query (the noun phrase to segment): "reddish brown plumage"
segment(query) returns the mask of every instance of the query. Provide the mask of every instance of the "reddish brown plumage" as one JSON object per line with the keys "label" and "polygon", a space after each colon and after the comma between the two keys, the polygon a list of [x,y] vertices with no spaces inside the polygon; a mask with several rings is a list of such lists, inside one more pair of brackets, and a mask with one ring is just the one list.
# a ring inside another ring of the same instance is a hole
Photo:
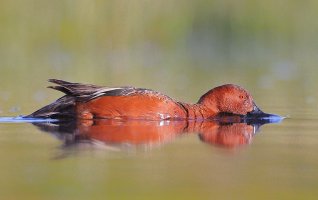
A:
{"label": "reddish brown plumage", "polygon": [[253,110],[254,106],[253,100],[249,93],[239,86],[229,84],[217,87],[204,94],[196,104],[190,104],[179,102],[163,94],[151,90],[131,87],[122,87],[114,88],[102,87],[88,84],[72,83],[60,80],[52,79],[48,81],[59,84],[50,88],[64,92],[66,95],[49,105],[44,107],[26,117],[68,118],[90,119],[103,118],[130,119],[165,120],[170,119],[203,119],[212,118],[222,113],[228,113],[240,115],[244,115]]}
{"label": "reddish brown plumage", "polygon": [[164,119],[182,119],[186,118],[186,113],[184,109],[178,104],[172,100],[163,96],[158,98],[158,95],[153,95],[138,94],[131,96],[106,96],[94,99],[88,102],[79,102],[76,106],[76,111],[81,119],[86,117],[81,114],[91,113],[91,116],[87,118],[105,118],[136,119],[149,119],[153,120]]}

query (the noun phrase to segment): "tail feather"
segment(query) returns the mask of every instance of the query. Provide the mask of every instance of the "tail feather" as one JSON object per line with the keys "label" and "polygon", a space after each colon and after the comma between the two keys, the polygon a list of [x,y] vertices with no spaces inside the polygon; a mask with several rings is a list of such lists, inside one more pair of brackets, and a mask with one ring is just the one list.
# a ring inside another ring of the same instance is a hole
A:
{"label": "tail feather", "polygon": [[49,82],[57,84],[59,86],[50,86],[48,87],[62,92],[68,95],[79,96],[84,95],[91,94],[97,91],[101,88],[103,87],[89,84],[73,83],[61,80],[55,79],[48,79]]}
{"label": "tail feather", "polygon": [[65,88],[66,87],[58,86],[50,86],[46,87],[48,88],[60,91],[64,93],[64,94],[71,95],[70,91]]}
{"label": "tail feather", "polygon": [[31,118],[70,118],[74,117],[75,113],[75,98],[67,95],[65,95],[54,102],[46,106],[45,106],[38,110],[28,115],[24,117]]}
{"label": "tail feather", "polygon": [[76,101],[82,100],[90,94],[95,92],[102,87],[87,84],[73,83],[61,80],[55,79],[49,79],[49,82],[57,84],[57,86],[51,86],[47,87],[63,92],[65,95],[54,102],[36,111],[29,115],[24,116],[30,118],[74,118],[75,114],[75,107]]}
{"label": "tail feather", "polygon": [[115,96],[128,95],[135,92],[135,88],[129,87],[116,87],[118,88],[103,87],[89,84],[73,83],[61,80],[55,79],[49,79],[48,81],[57,85],[47,87],[53,89],[63,92],[65,95],[54,102],[36,111],[29,115],[24,117],[41,118],[74,118],[76,115],[75,110],[76,102],[85,102],[96,98],[104,95]]}

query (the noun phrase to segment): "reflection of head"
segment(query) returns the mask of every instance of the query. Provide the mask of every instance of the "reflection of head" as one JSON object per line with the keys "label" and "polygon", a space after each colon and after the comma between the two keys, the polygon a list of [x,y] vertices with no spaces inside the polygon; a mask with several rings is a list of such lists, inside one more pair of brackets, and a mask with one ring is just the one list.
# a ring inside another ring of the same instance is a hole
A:
{"label": "reflection of head", "polygon": [[236,123],[234,124],[220,125],[218,128],[211,131],[204,131],[199,134],[199,137],[201,141],[211,144],[215,145],[219,145],[228,148],[233,148],[242,145],[248,144],[251,142],[254,132],[254,128],[252,125],[248,125],[244,123]]}

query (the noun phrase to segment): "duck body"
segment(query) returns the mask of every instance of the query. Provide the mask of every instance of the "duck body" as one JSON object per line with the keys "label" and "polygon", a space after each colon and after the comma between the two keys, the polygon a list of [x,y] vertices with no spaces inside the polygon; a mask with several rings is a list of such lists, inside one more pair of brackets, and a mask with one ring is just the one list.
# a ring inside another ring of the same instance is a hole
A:
{"label": "duck body", "polygon": [[181,103],[175,101],[167,96],[161,94],[153,91],[135,88],[127,88],[120,91],[125,95],[113,95],[107,96],[107,94],[95,99],[85,102],[76,102],[76,114],[78,118],[85,119],[103,118],[120,119],[139,119],[156,120],[179,119],[183,119],[187,118],[187,113]]}
{"label": "duck body", "polygon": [[73,83],[55,79],[50,79],[49,81],[58,85],[48,87],[65,93],[65,95],[54,102],[25,117],[40,118],[55,118],[100,119],[135,119],[158,120],[184,119],[195,120],[202,120],[216,117],[224,113],[239,115],[246,115],[257,108],[250,94],[245,90],[237,85],[229,84],[217,87],[209,91],[200,98],[198,102],[194,104],[190,104],[177,101],[163,94],[152,90],[132,87],[114,87],[114,88],[98,86],[89,84]]}

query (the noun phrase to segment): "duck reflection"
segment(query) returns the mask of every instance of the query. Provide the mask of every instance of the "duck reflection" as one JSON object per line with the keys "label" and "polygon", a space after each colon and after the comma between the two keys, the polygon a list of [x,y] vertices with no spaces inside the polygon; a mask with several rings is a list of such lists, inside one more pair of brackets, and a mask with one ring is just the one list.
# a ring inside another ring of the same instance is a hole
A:
{"label": "duck reflection", "polygon": [[198,134],[199,138],[202,142],[220,147],[229,148],[234,148],[251,143],[253,137],[261,125],[272,122],[268,121],[248,122],[236,119],[237,118],[226,118],[216,121],[158,121],[128,120],[85,120],[69,121],[49,123],[33,123],[42,130],[50,133],[54,135],[58,138],[63,141],[65,147],[68,147],[84,143],[97,144],[103,144],[107,146],[114,146],[118,147],[123,146],[132,146],[136,147],[141,146],[151,147],[161,145],[174,140],[181,135],[192,134]]}

